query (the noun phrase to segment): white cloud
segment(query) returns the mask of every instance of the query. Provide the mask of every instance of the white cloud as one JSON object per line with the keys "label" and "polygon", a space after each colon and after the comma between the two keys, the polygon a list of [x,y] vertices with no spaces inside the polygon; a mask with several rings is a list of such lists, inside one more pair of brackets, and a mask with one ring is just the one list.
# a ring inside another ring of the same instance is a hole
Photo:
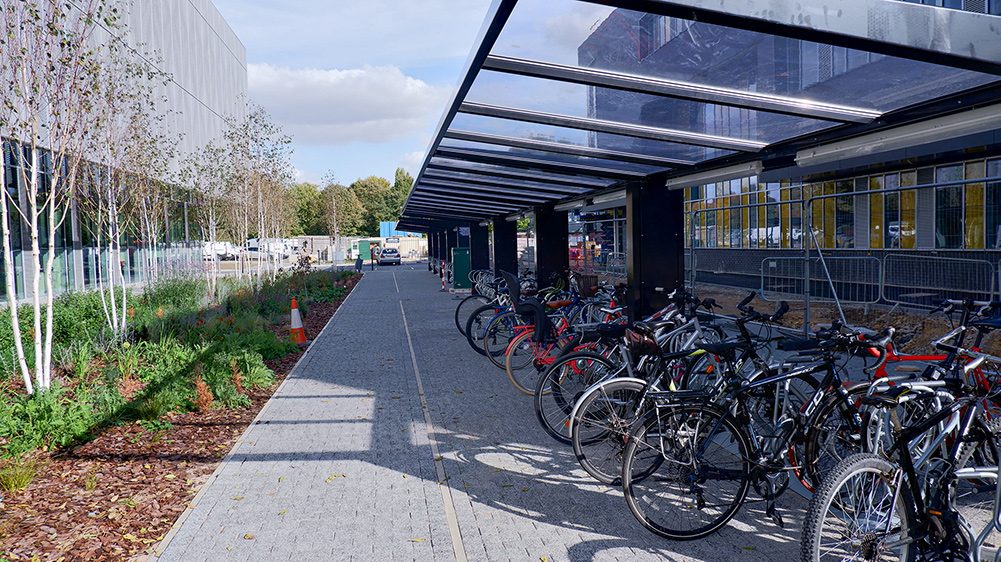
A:
{"label": "white cloud", "polygon": [[365,66],[359,69],[339,70],[294,69],[263,64],[249,64],[248,69],[249,92],[252,99],[266,108],[272,117],[297,144],[310,145],[342,146],[354,142],[380,143],[410,136],[436,122],[448,99],[449,90],[406,75],[396,66]]}
{"label": "white cloud", "polygon": [[419,170],[422,164],[425,153],[424,151],[407,152],[404,156],[402,167],[413,173],[418,170]]}

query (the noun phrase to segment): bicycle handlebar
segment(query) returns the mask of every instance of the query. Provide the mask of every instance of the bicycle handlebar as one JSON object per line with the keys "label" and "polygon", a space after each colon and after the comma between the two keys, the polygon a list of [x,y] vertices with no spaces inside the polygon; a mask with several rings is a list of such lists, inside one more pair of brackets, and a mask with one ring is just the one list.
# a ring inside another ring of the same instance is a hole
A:
{"label": "bicycle handlebar", "polygon": [[863,372],[869,376],[883,366],[887,358],[887,347],[891,342],[896,329],[892,327],[887,327],[879,338],[872,339],[868,336],[862,336],[862,339],[858,340],[860,346],[871,349],[875,349],[878,353],[877,360],[873,365],[863,368]]}

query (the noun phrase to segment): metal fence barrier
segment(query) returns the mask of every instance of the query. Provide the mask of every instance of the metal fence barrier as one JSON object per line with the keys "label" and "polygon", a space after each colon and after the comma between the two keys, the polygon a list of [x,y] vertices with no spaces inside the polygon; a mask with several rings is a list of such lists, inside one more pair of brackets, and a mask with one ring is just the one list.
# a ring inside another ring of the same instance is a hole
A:
{"label": "metal fence barrier", "polygon": [[944,299],[954,299],[973,298],[979,300],[997,298],[997,278],[994,267],[989,261],[968,259],[937,257],[922,255],[903,255],[893,254],[885,257],[885,271],[882,292],[883,299],[889,302],[906,305],[929,306]]}
{"label": "metal fence barrier", "polygon": [[[810,298],[816,300],[858,304],[874,304],[879,301],[881,292],[882,264],[878,258],[861,256],[843,257],[827,257],[822,261],[818,258],[811,258],[810,263]],[[805,259],[801,257],[764,258],[761,263],[761,295],[767,300],[804,301],[805,297],[804,285],[806,274],[804,270]]]}

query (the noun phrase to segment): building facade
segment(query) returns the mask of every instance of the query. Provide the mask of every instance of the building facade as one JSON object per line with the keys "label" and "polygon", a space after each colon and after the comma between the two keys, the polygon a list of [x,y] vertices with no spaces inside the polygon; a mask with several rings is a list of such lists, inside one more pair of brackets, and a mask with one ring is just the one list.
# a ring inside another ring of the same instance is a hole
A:
{"label": "building facade", "polygon": [[[168,76],[166,82],[157,84],[154,95],[163,101],[161,109],[166,117],[165,128],[170,137],[180,138],[177,153],[170,166],[176,171],[179,161],[214,140],[219,140],[226,129],[228,118],[242,119],[246,107],[247,69],[245,48],[210,0],[145,0],[133,3],[123,19],[131,49],[137,59]],[[96,287],[100,263],[107,263],[106,248],[100,256],[82,225],[87,219],[71,204],[70,213],[57,232],[54,289],[56,293]],[[201,263],[201,249],[189,247],[194,220],[189,218],[187,200],[179,196],[165,210],[166,234],[157,247],[157,259],[167,264],[183,263],[192,265]],[[23,224],[11,224],[18,297],[23,297],[35,274],[22,265],[30,262],[30,240]],[[121,262],[128,282],[146,281],[149,248],[144,248],[135,240],[123,240]],[[3,162],[8,194],[23,201],[26,187],[12,152],[15,144],[3,138]],[[0,285],[0,294],[6,295],[6,288]]]}

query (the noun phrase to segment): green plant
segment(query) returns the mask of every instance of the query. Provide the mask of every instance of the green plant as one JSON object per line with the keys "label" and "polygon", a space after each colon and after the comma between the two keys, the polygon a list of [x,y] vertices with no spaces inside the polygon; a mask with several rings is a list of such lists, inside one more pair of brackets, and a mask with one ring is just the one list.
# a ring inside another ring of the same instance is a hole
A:
{"label": "green plant", "polygon": [[16,458],[8,459],[0,469],[0,488],[6,491],[14,491],[21,490],[27,487],[37,476],[47,462],[41,457],[34,454],[26,454]]}
{"label": "green plant", "polygon": [[29,396],[25,395],[15,397],[0,409],[0,441],[0,449],[6,457],[17,457],[40,447],[65,446],[77,440],[90,437],[90,430],[100,421],[91,401],[91,395],[85,388],[79,387],[71,391],[55,381],[50,389]]}
{"label": "green plant", "polygon": [[152,420],[141,420],[136,423],[146,431],[151,433],[156,432],[165,431],[173,428],[173,424],[168,421],[159,419]]}
{"label": "green plant", "polygon": [[97,465],[92,465],[85,474],[83,479],[84,487],[85,491],[92,491],[96,488],[98,480],[98,469]]}
{"label": "green plant", "polygon": [[277,338],[272,332],[261,329],[246,333],[235,333],[228,335],[226,339],[227,347],[234,349],[248,349],[257,353],[265,359],[277,359],[298,351],[298,347],[290,341],[284,341]]}
{"label": "green plant", "polygon": [[137,420],[141,423],[159,421],[159,419],[168,413],[177,405],[168,392],[161,391],[153,393],[130,404],[128,418]]}

